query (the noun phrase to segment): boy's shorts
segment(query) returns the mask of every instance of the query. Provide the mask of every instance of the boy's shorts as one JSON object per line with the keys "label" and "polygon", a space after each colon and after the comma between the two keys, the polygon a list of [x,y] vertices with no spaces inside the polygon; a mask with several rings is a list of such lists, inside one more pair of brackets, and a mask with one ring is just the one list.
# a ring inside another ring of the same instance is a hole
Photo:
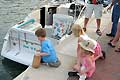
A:
{"label": "boy's shorts", "polygon": [[[61,64],[60,60],[55,61],[57,62],[53,62],[47,63],[50,67],[56,67],[56,68],[60,66]],[[45,63],[42,59],[41,58],[41,63]]]}
{"label": "boy's shorts", "polygon": [[[46,63],[51,67],[56,67],[56,68],[60,66],[61,64],[60,60],[58,60],[55,62]],[[41,58],[41,63],[45,64],[43,63],[45,63]]]}
{"label": "boy's shorts", "polygon": [[97,5],[93,4],[88,4],[86,5],[85,14],[85,18],[90,18],[92,15],[94,10],[94,14],[96,19],[100,19],[102,16],[102,4],[95,4]]}

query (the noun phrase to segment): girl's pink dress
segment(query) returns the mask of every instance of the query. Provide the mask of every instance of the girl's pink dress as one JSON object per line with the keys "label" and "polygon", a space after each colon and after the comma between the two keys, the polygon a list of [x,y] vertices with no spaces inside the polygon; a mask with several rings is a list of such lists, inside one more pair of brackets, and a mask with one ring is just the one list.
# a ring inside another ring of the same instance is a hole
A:
{"label": "girl's pink dress", "polygon": [[97,44],[94,50],[95,51],[94,56],[94,57],[101,56],[102,56],[101,47],[99,43],[97,41]]}
{"label": "girl's pink dress", "polygon": [[[89,77],[93,76],[92,75],[95,71],[96,67],[95,66],[95,62],[94,57],[91,57],[92,63],[93,68],[87,72],[86,71],[86,76]],[[83,59],[83,64],[82,65],[86,67],[84,68],[89,68],[87,67],[92,66],[88,64],[88,60],[87,59],[89,58],[85,57]]]}

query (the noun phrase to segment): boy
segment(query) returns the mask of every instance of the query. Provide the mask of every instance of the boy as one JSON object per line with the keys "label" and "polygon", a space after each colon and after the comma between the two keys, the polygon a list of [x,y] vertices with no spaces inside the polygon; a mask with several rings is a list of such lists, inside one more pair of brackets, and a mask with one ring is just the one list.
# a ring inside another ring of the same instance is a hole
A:
{"label": "boy", "polygon": [[58,59],[56,55],[56,52],[53,46],[54,45],[52,45],[50,40],[46,39],[46,32],[44,28],[39,28],[39,29],[35,31],[35,35],[39,38],[37,39],[40,40],[41,44],[41,48],[39,56],[40,54],[41,58],[41,62],[48,63],[49,66],[52,67],[59,67],[61,63]]}

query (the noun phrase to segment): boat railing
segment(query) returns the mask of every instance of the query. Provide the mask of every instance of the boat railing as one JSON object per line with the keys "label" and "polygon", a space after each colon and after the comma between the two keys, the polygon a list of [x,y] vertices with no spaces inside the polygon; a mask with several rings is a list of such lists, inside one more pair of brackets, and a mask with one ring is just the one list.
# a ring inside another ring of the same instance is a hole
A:
{"label": "boat railing", "polygon": [[20,28],[25,25],[30,23],[34,23],[35,22],[35,18],[34,20],[33,18],[29,20],[20,24],[17,26],[16,27],[16,28]]}

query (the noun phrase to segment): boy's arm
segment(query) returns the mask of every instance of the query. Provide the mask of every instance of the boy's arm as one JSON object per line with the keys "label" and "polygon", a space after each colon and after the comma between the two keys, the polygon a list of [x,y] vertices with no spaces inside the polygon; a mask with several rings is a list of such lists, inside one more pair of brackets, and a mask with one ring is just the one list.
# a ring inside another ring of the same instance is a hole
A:
{"label": "boy's arm", "polygon": [[48,43],[44,43],[43,45],[42,43],[40,54],[40,56],[46,56],[50,55],[50,51],[48,45]]}
{"label": "boy's arm", "polygon": [[43,56],[48,56],[50,54],[43,52],[42,52],[38,55]]}

